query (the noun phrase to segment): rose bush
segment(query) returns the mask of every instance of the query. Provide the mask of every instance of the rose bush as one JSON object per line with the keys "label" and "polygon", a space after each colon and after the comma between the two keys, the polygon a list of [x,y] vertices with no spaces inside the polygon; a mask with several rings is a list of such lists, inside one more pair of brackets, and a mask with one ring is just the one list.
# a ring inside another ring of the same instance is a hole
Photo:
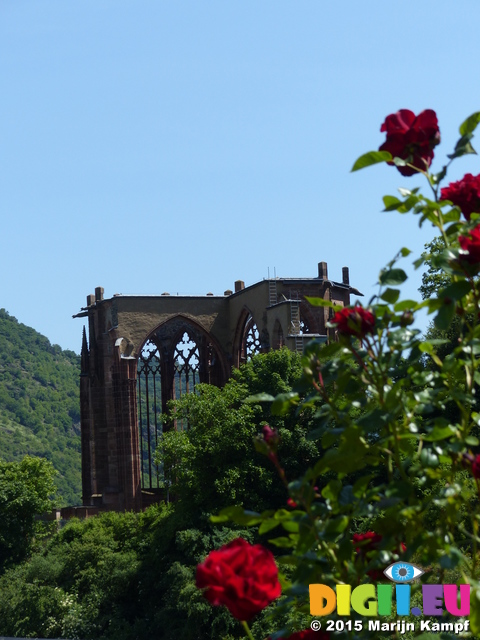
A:
{"label": "rose bush", "polygon": [[411,110],[402,109],[397,112],[388,116],[381,127],[381,132],[386,132],[386,141],[381,145],[379,150],[389,152],[393,158],[398,157],[410,164],[397,167],[401,174],[408,177],[420,171],[425,171],[431,164],[434,154],[433,149],[440,141],[440,135],[436,113],[429,109],[422,111],[417,117]]}
{"label": "rose bush", "polygon": [[[480,225],[476,225],[474,194],[455,202],[452,184],[446,194],[439,188],[453,159],[475,152],[470,142],[480,121],[480,111],[472,115],[460,126],[460,140],[439,173],[430,173],[433,151],[440,139],[436,114],[428,109],[417,116],[405,109],[387,118],[381,128],[387,133],[387,143],[356,160],[353,171],[382,162],[397,165],[403,176],[421,173],[427,182],[429,198],[417,189],[400,188],[400,196],[384,196],[385,210],[419,215],[421,225],[428,221],[442,238],[437,251],[423,255],[413,263],[417,269],[426,262],[438,277],[438,284],[424,301],[402,300],[400,286],[408,277],[398,263],[411,254],[406,247],[379,273],[379,292],[366,309],[357,304],[340,310],[329,299],[309,298],[310,305],[330,308],[330,324],[341,339],[327,344],[315,339],[307,345],[303,355],[304,376],[295,390],[270,400],[273,415],[284,416],[290,411],[315,415],[316,428],[308,435],[320,443],[320,455],[299,479],[286,478],[281,460],[264,438],[258,438],[257,450],[267,454],[281,475],[292,508],[253,514],[238,506],[225,509],[212,521],[257,526],[259,535],[278,548],[278,563],[288,569],[282,579],[283,591],[272,613],[272,627],[280,627],[271,640],[308,638],[309,584],[321,583],[334,588],[339,584],[356,585],[378,580],[386,567],[400,560],[430,568],[411,586],[412,598],[422,591],[422,583],[469,583],[471,590],[470,630],[461,637],[480,637],[480,508],[478,500],[480,473],[480,322]],[[439,338],[423,337],[415,325],[416,314],[426,307]],[[347,630],[348,638],[363,640],[378,638],[378,632],[361,625]],[[456,327],[450,349],[440,352],[438,347],[447,341],[453,322]],[[333,612],[328,617],[346,631],[345,620]],[[274,529],[282,528],[280,535],[273,536]],[[261,402],[270,401],[263,393]]]}
{"label": "rose bush", "polygon": [[446,187],[441,189],[441,196],[442,200],[450,200],[454,205],[459,207],[466,219],[469,220],[472,213],[480,213],[480,175],[474,176],[468,172],[461,180],[451,183]]}
{"label": "rose bush", "polygon": [[281,587],[278,578],[278,571],[272,552],[260,545],[252,545],[240,537],[228,544],[210,553],[202,564],[197,565],[196,582],[198,588],[205,589],[204,596],[213,605],[224,605],[237,620],[247,621],[261,611],[280,595]]}

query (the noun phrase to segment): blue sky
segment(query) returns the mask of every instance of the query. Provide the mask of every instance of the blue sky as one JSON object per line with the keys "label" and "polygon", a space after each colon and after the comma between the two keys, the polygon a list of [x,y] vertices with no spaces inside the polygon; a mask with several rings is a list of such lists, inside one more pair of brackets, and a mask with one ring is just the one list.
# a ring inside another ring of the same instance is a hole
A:
{"label": "blue sky", "polygon": [[[0,192],[1,250],[0,306],[66,349],[80,350],[82,321],[71,319],[98,285],[104,287],[106,298],[116,293],[222,293],[240,278],[250,285],[276,270],[277,276],[316,276],[318,261],[328,261],[330,278],[340,280],[342,266],[349,266],[351,283],[366,294],[364,302],[374,293],[379,269],[404,245],[419,254],[432,229],[419,229],[415,218],[382,212],[382,196],[400,187],[421,184],[420,178],[403,178],[394,167],[378,166],[351,175],[353,160],[384,142],[380,127],[386,115],[405,107],[417,113],[427,107],[437,111],[442,137],[433,166],[439,167],[456,142],[459,124],[474,111],[480,110],[478,0],[327,2],[320,0],[195,1],[137,0],[0,0]],[[458,180],[465,172],[480,173],[479,158],[471,155],[456,162],[449,176]],[[412,297],[419,283],[418,275],[406,284],[405,296]]]}

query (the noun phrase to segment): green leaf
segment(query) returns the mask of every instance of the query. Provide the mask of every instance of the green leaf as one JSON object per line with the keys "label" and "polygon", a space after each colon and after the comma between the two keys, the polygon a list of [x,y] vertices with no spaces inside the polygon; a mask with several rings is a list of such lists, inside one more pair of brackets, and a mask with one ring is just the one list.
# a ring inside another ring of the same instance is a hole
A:
{"label": "green leaf", "polygon": [[266,393],[257,393],[259,394],[252,395],[246,398],[244,401],[246,403],[269,402],[271,402],[274,400],[274,396],[271,395]]}
{"label": "green leaf", "polygon": [[453,159],[464,155],[471,154],[477,154],[470,142],[470,139],[473,137],[473,133],[468,133],[459,139],[452,154],[446,154],[451,159]]}
{"label": "green leaf", "polygon": [[392,157],[390,153],[385,151],[371,151],[359,157],[354,164],[351,170],[353,172],[367,167],[378,163],[392,161]]}
{"label": "green leaf", "polygon": [[272,404],[271,409],[272,414],[277,416],[284,415],[288,414],[292,407],[297,404],[298,398],[298,394],[292,391],[292,392],[281,393],[276,396]]}
{"label": "green leaf", "polygon": [[398,299],[400,295],[400,291],[397,289],[387,288],[384,293],[380,296],[381,299],[389,303],[394,304]]}
{"label": "green leaf", "polygon": [[333,502],[337,501],[338,494],[341,490],[342,486],[340,481],[336,479],[332,480],[322,489],[321,494],[326,500]]}
{"label": "green leaf", "polygon": [[426,258],[425,256],[421,256],[421,257],[416,260],[415,260],[413,264],[415,269],[417,269],[425,263]]}
{"label": "green leaf", "polygon": [[391,211],[396,210],[402,205],[402,201],[397,198],[396,197],[388,195],[383,197],[383,201],[385,205],[385,207],[384,211]]}
{"label": "green leaf", "polygon": [[326,533],[340,533],[345,530],[349,523],[349,518],[345,515],[341,515],[329,521],[328,522],[325,528]]}
{"label": "green leaf", "polygon": [[447,170],[447,165],[445,165],[442,170],[438,173],[432,175],[433,184],[437,184],[441,182],[444,178],[446,176]]}
{"label": "green leaf", "polygon": [[381,271],[379,279],[381,284],[386,285],[397,285],[402,283],[407,280],[407,276],[405,272],[401,269],[396,268],[391,270]]}
{"label": "green leaf", "polygon": [[262,522],[259,528],[258,533],[261,535],[273,529],[281,524],[279,520],[275,520],[273,517],[272,519],[264,520],[266,521]]}
{"label": "green leaf", "polygon": [[372,478],[372,475],[368,475],[360,477],[353,486],[353,492],[354,496],[358,498],[362,497],[368,486]]}
{"label": "green leaf", "polygon": [[460,210],[456,207],[452,209],[447,213],[443,215],[443,220],[444,224],[445,224],[458,221],[460,218]]}
{"label": "green leaf", "polygon": [[406,299],[408,300],[403,300],[396,304],[395,303],[394,310],[397,312],[408,310],[415,310],[419,304],[415,301]]}
{"label": "green leaf", "polygon": [[426,441],[440,441],[455,435],[456,431],[455,427],[447,426],[442,427],[440,426],[435,426],[432,431],[432,432],[422,438]]}
{"label": "green leaf", "polygon": [[406,257],[412,253],[413,252],[409,249],[405,247],[402,247],[399,253],[403,256],[401,257]]}
{"label": "green leaf", "polygon": [[459,300],[470,293],[472,290],[472,284],[466,280],[461,280],[463,281],[454,282],[449,285],[445,288],[441,289],[439,293],[439,297],[442,298],[448,297],[454,300]]}
{"label": "green leaf", "polygon": [[459,131],[462,137],[470,133],[473,133],[480,122],[480,111],[478,111],[469,116],[460,126]]}
{"label": "green leaf", "polygon": [[210,521],[214,523],[222,523],[230,520],[238,524],[249,526],[262,522],[262,516],[256,512],[246,511],[240,506],[232,506],[221,510],[219,516],[210,516]]}
{"label": "green leaf", "polygon": [[298,533],[299,531],[299,523],[295,521],[291,520],[287,521],[283,521],[281,522],[283,529],[290,533]]}
{"label": "green leaf", "polygon": [[440,308],[437,314],[434,319],[434,323],[437,328],[443,330],[448,329],[451,324],[455,314],[455,305],[453,301],[447,304],[443,304]]}
{"label": "green leaf", "polygon": [[335,305],[332,301],[317,297],[313,297],[305,296],[305,298],[312,306],[319,307],[328,307],[337,310],[343,309],[341,305]]}
{"label": "green leaf", "polygon": [[272,539],[268,540],[269,543],[272,544],[277,547],[284,548],[295,547],[295,541],[292,539],[285,537],[278,537],[280,538]]}

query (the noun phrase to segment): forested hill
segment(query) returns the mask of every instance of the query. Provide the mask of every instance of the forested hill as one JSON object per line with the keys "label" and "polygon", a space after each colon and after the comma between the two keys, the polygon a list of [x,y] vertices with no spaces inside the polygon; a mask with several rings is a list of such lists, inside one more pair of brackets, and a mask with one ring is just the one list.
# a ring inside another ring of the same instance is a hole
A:
{"label": "forested hill", "polygon": [[31,328],[20,323],[1,308],[0,313],[0,458],[7,461],[18,461],[26,454],[44,457],[51,461],[59,473],[56,481],[59,491],[61,505],[80,503],[81,489],[79,387],[80,357],[71,351],[65,351]]}

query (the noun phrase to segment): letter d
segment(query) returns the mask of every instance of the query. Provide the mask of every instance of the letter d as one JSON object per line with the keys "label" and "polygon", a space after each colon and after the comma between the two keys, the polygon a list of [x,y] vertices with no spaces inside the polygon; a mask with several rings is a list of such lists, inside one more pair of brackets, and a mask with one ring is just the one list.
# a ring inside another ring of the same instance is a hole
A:
{"label": "letter d", "polygon": [[310,614],[313,616],[322,616],[330,614],[334,611],[336,604],[336,594],[331,588],[323,584],[309,584],[310,602]]}

